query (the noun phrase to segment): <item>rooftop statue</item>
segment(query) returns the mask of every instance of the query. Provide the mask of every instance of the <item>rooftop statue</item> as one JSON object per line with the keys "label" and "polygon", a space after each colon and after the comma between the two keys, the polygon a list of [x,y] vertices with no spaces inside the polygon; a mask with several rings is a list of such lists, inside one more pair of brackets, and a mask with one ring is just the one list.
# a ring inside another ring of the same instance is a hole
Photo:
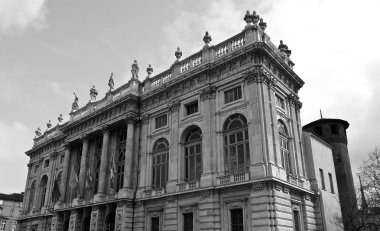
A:
{"label": "rooftop statue", "polygon": [[52,126],[51,120],[49,120],[47,124],[45,125],[47,125],[47,129],[50,129]]}
{"label": "rooftop statue", "polygon": [[79,106],[78,102],[79,100],[76,94],[74,93],[73,93],[75,97],[74,102],[72,104],[72,111],[74,111],[78,110]]}
{"label": "rooftop statue", "polygon": [[113,72],[112,72],[110,76],[108,85],[110,89],[108,90],[112,91],[114,89],[114,85]]}
{"label": "rooftop statue", "polygon": [[61,113],[60,116],[58,118],[59,124],[61,124],[63,120],[63,117]]}
{"label": "rooftop statue", "polygon": [[42,135],[41,131],[42,130],[38,127],[35,132],[36,136],[38,137]]}
{"label": "rooftop statue", "polygon": [[138,78],[138,73],[139,69],[138,64],[136,60],[134,60],[134,62],[131,66],[132,79],[133,78],[139,79]]}
{"label": "rooftop statue", "polygon": [[95,101],[96,99],[97,94],[98,96],[98,91],[96,90],[94,84],[93,86],[90,90],[90,93],[91,101]]}

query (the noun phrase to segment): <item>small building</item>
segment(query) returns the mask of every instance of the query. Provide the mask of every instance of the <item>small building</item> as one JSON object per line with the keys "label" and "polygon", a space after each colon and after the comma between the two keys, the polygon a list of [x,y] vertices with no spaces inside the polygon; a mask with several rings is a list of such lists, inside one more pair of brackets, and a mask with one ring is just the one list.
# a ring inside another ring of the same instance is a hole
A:
{"label": "small building", "polygon": [[18,193],[8,194],[4,194],[0,193],[0,231],[15,231],[17,226],[17,220],[19,219],[20,215],[20,211],[22,210],[23,204],[23,193],[19,194]]}
{"label": "small building", "polygon": [[339,197],[339,191],[337,187],[337,183],[333,158],[333,147],[318,136],[310,132],[303,131],[303,136],[305,155],[308,177],[310,181],[311,189],[319,194],[319,198],[322,214],[321,213],[324,230],[334,231],[343,230],[338,224],[337,219],[341,217],[341,209]]}

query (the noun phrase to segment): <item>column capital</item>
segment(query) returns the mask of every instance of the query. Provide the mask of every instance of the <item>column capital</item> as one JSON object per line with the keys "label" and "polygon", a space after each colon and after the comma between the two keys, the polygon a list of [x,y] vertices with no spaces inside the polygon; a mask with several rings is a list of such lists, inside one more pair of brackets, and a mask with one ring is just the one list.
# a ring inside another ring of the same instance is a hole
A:
{"label": "column capital", "polygon": [[69,149],[70,147],[70,143],[68,142],[64,142],[63,146],[65,149]]}
{"label": "column capital", "polygon": [[87,141],[88,139],[88,135],[89,134],[85,133],[83,134],[82,134],[80,138],[82,142],[83,141]]}
{"label": "column capital", "polygon": [[125,118],[127,126],[128,125],[132,125],[136,123],[138,119],[139,118],[135,115],[127,115]]}
{"label": "column capital", "polygon": [[178,99],[174,99],[172,100],[168,103],[169,111],[172,113],[178,111],[179,111],[180,107],[180,101]]}
{"label": "column capital", "polygon": [[145,113],[143,115],[142,113],[141,120],[143,124],[149,124],[150,116],[149,114]]}
{"label": "column capital", "polygon": [[105,125],[101,127],[101,130],[103,134],[111,132],[110,131],[110,126],[109,125]]}
{"label": "column capital", "polygon": [[259,65],[255,65],[254,68],[248,71],[243,74],[244,79],[246,80],[248,84],[257,83],[263,83],[267,84],[270,83],[274,83],[274,79],[270,74],[269,72],[265,70],[261,64],[257,64]]}
{"label": "column capital", "polygon": [[302,107],[302,102],[299,101],[299,97],[296,95],[292,93],[290,95],[289,93],[287,97],[290,102],[291,106],[295,107],[295,108],[298,112]]}
{"label": "column capital", "polygon": [[216,97],[216,86],[212,85],[208,85],[208,86],[200,90],[199,89],[199,93],[201,97],[202,101],[210,100],[211,99],[215,99]]}

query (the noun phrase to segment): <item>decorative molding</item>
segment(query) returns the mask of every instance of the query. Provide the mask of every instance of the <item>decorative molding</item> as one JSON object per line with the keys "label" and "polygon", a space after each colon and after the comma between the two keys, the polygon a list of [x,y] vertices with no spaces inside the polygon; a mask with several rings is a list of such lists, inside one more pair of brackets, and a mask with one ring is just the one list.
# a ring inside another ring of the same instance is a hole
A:
{"label": "decorative molding", "polygon": [[244,79],[246,80],[248,85],[254,83],[264,83],[269,85],[268,83],[273,84],[271,85],[275,85],[275,81],[273,77],[271,77],[270,73],[265,70],[261,64],[257,64],[259,65],[255,65],[254,68],[243,74]]}
{"label": "decorative molding", "polygon": [[264,187],[263,184],[259,183],[254,183],[253,185],[252,183],[251,191],[259,191],[263,190]]}
{"label": "decorative molding", "polygon": [[179,111],[180,107],[180,101],[177,99],[175,99],[171,101],[168,104],[169,110],[171,113]]}
{"label": "decorative molding", "polygon": [[201,197],[204,198],[209,197],[211,195],[211,191],[209,190],[205,190],[201,192]]}
{"label": "decorative molding", "polygon": [[201,95],[201,100],[204,101],[214,99],[216,98],[216,93],[217,89],[216,86],[212,85],[208,85],[208,86],[200,90],[199,91],[200,97]]}

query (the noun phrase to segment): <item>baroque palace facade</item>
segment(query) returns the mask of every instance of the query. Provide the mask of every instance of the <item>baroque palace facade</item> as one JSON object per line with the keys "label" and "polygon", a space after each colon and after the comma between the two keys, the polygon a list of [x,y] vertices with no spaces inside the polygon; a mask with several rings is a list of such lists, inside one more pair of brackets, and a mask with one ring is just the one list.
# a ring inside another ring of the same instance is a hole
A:
{"label": "baroque palace facade", "polygon": [[132,65],[132,78],[124,85],[114,89],[113,76],[109,80],[110,88],[103,99],[96,100],[97,92],[93,86],[90,93],[91,101],[79,109],[77,96],[73,104],[69,121],[63,124],[60,116],[58,126],[51,126],[50,121],[45,132],[37,130],[33,148],[25,153],[30,157],[20,229],[30,231],[66,231],[187,230],[322,230],[321,208],[317,191],[313,190],[311,178],[307,174],[307,160],[304,153],[300,115],[301,105],[297,93],[304,83],[293,70],[294,63],[289,58],[291,51],[281,42],[277,49],[265,32],[266,24],[256,13],[247,13],[244,18],[246,25],[243,31],[217,45],[210,45],[211,37],[207,32],[204,38],[205,45],[201,50],[185,59],[181,60],[182,53],[179,48],[175,51],[176,60],[170,68],[160,74],[152,76],[153,68],[149,65],[144,82],[139,80],[139,68],[136,60]]}

